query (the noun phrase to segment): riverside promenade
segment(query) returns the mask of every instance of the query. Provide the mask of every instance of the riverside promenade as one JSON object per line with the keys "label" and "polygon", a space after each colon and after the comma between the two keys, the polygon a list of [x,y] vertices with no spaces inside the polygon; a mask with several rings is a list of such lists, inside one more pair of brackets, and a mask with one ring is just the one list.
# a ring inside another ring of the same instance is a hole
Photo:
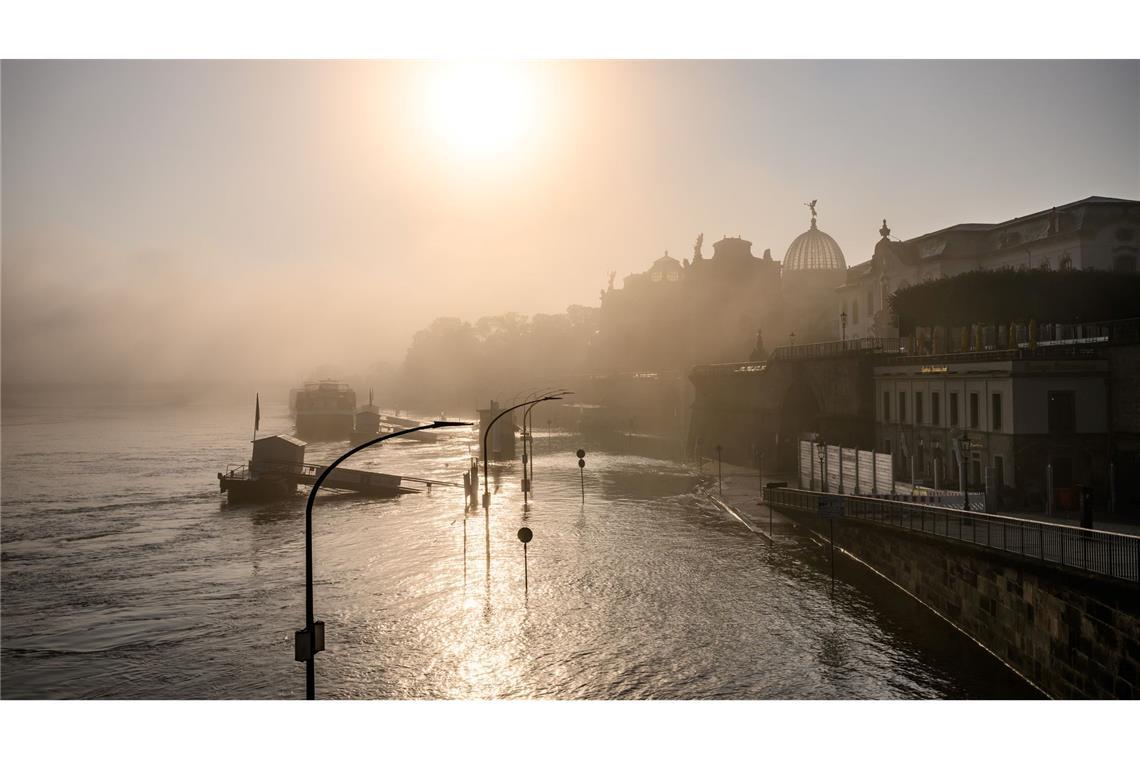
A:
{"label": "riverside promenade", "polygon": [[806,531],[826,547],[834,535],[835,553],[863,566],[919,602],[987,650],[1046,695],[1056,698],[1134,699],[1139,695],[1140,643],[1140,551],[1135,526],[1098,523],[1094,531],[1081,530],[1067,520],[1026,519],[854,496],[844,497],[844,518],[829,521],[815,512],[816,493],[799,490],[791,479],[774,474],[763,483],[786,481],[791,488],[768,491],[774,506],[770,511],[762,498],[758,472],[740,467],[721,466],[705,461],[701,486],[706,496],[752,531],[779,545]]}
{"label": "riverside promenade", "polygon": [[[703,468],[707,495],[752,530],[767,536],[769,522],[778,523],[782,517],[777,509],[771,517],[767,507],[763,505],[763,495],[757,470],[726,463],[722,465],[722,492],[718,488],[716,459],[706,459]],[[984,513],[1002,517],[1009,517],[1065,527],[1079,527],[1079,516],[1047,515],[1037,512],[999,511]],[[1140,536],[1140,523],[1115,521],[1111,514],[1097,512],[1094,517],[1094,529],[1119,534]],[[763,473],[763,483],[786,482],[792,488],[798,487],[798,478],[795,474]],[[886,495],[881,499],[890,500]]]}
{"label": "riverside promenade", "polygon": [[[704,476],[702,486],[707,497],[753,532],[773,541],[778,540],[781,526],[787,531],[792,522],[779,512],[764,505],[760,473],[756,470],[726,463],[721,466],[719,483],[717,461],[706,459],[701,470]],[[786,482],[793,484],[784,474],[763,474],[763,483]]]}

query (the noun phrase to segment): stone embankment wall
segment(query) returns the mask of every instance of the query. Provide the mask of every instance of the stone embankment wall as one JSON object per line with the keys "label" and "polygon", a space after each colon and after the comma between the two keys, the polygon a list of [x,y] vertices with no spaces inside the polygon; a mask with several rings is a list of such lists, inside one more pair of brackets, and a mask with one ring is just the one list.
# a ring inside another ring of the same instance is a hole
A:
{"label": "stone embankment wall", "polygon": [[[1033,561],[994,550],[875,524],[846,519],[835,521],[835,546],[851,553],[959,627],[1049,695],[1058,698],[1132,699],[1140,696],[1140,584],[1114,580]],[[787,516],[827,537],[827,522],[807,513],[776,507]]]}

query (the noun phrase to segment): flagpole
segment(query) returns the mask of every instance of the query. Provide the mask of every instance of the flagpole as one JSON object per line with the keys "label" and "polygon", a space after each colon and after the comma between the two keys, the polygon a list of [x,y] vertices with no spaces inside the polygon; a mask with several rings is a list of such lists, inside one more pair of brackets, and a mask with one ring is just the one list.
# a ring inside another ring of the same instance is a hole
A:
{"label": "flagpole", "polygon": [[256,441],[256,435],[259,428],[260,415],[259,392],[255,396],[255,424],[253,434],[253,441]]}

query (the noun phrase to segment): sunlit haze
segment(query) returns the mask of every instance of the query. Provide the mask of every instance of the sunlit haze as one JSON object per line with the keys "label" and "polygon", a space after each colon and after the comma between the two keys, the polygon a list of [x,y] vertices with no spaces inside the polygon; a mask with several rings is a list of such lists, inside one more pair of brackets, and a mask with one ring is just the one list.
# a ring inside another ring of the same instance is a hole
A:
{"label": "sunlit haze", "polygon": [[200,383],[249,390],[263,382],[286,386],[326,364],[350,373],[401,362],[412,335],[438,316],[559,313],[572,304],[595,306],[609,276],[643,271],[667,250],[678,259],[690,255],[695,236],[741,235],[779,260],[808,222],[805,201],[818,198],[819,221],[854,264],[870,258],[883,217],[902,240],[964,221],[998,221],[1093,195],[1130,198],[1140,196],[1140,70],[1136,62],[72,62],[3,63],[3,377],[5,383]]}
{"label": "sunlit haze", "polygon": [[501,158],[504,154],[520,149],[535,127],[536,95],[528,67],[504,64],[461,63],[445,66],[431,74],[432,81],[430,85],[432,111],[429,117],[437,137],[452,145],[462,157],[491,156]]}

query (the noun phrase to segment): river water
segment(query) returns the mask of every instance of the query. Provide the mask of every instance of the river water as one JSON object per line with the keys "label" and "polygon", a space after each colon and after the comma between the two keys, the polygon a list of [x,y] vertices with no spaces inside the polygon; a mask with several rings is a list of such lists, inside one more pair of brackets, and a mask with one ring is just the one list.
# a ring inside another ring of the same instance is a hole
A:
{"label": "river water", "polygon": [[[520,464],[497,468],[489,521],[481,511],[464,518],[462,489],[441,487],[392,500],[322,495],[315,513],[316,611],[327,627],[327,650],[316,658],[319,698],[444,699],[970,698],[1033,697],[1035,692],[989,655],[921,607],[864,573],[841,574],[833,597],[826,554],[808,535],[790,534],[773,546],[699,496],[692,472],[679,464],[622,450],[606,453],[566,432],[539,431],[536,442],[535,499],[525,508],[519,490]],[[231,406],[66,405],[58,399],[4,400],[1,542],[3,698],[302,698],[305,666],[293,660],[293,630],[304,626],[303,499],[273,505],[229,506],[219,492],[215,472],[248,458],[250,409]],[[359,455],[348,466],[459,483],[470,454],[479,450],[474,432],[460,430],[438,443],[393,441]],[[285,405],[263,404],[262,432],[291,430]],[[523,551],[515,532],[525,524],[535,534],[528,550],[529,589],[524,591]],[[308,461],[331,462],[340,445],[311,444]],[[574,448],[588,448],[584,506]]]}

